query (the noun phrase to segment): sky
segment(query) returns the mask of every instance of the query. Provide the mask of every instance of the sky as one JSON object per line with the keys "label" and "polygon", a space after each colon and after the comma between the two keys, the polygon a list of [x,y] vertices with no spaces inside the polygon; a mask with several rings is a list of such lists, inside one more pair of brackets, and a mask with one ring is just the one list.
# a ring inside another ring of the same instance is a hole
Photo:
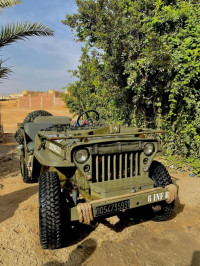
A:
{"label": "sky", "polygon": [[1,80],[0,87],[0,96],[8,95],[14,93],[18,93],[24,90],[34,90],[41,91],[54,90],[59,90],[64,87],[73,80],[67,70],[77,69],[81,53],[81,47],[83,44],[75,41],[73,36],[69,27],[60,22],[65,19],[66,14],[72,14],[76,12],[77,8],[74,0],[23,0],[23,3],[12,7],[4,9],[3,13],[0,13],[0,25],[2,26],[14,22],[28,21],[33,22],[39,22],[51,28],[55,33],[54,37],[30,37],[29,40],[21,41],[12,44],[3,48],[0,52],[0,58],[6,61],[3,66],[11,66],[13,71],[7,80]]}

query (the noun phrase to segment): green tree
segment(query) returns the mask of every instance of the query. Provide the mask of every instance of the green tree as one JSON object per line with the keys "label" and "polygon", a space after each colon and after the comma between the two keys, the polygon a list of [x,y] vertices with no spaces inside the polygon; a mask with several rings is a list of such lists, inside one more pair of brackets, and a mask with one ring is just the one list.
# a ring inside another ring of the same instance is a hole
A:
{"label": "green tree", "polygon": [[[39,23],[21,22],[14,24],[10,24],[3,26],[2,27],[0,31],[0,50],[5,46],[10,44],[19,40],[23,40],[28,38],[31,36],[53,36],[53,31],[47,27]],[[17,4],[19,4],[22,2],[19,0],[1,0],[0,5],[0,12],[6,7],[10,7]],[[4,61],[0,58],[0,79],[7,78],[10,73],[11,73],[11,69],[8,67],[3,67],[2,65]]]}
{"label": "green tree", "polygon": [[[73,73],[78,80],[66,87],[69,91],[67,105],[72,106],[74,110],[79,108],[75,99],[81,94],[86,86],[91,92],[91,83],[93,95],[98,95],[98,98],[85,96],[84,101],[85,107],[91,106],[95,98],[96,109],[108,119],[146,127],[159,127],[166,128],[168,132],[166,142],[168,149],[173,154],[181,154],[187,157],[199,158],[200,154],[200,92],[199,88],[200,72],[200,12],[199,5],[193,1],[177,0],[146,0],[142,1],[132,0],[117,1],[113,0],[76,0],[78,12],[72,15],[67,15],[63,23],[71,27],[77,41],[85,42],[88,48],[86,62],[81,58],[78,71]],[[79,71],[87,67],[91,64],[93,65],[92,74],[88,78],[85,71]],[[92,83],[98,76],[99,83]],[[99,64],[92,64],[96,59]]]}

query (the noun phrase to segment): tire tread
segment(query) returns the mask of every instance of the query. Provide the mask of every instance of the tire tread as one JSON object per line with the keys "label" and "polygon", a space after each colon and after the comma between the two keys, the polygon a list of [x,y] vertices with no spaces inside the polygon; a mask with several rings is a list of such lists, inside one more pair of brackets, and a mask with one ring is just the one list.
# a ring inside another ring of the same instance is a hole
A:
{"label": "tire tread", "polygon": [[[160,187],[164,188],[166,186],[170,184],[172,184],[172,180],[165,166],[161,163],[157,161],[153,161],[151,165],[150,172],[150,178],[155,181],[155,187]],[[160,211],[153,213],[153,217],[152,220],[157,222],[162,221],[164,221],[170,218],[172,215],[173,214],[174,202],[168,204],[164,201],[160,203],[162,209]]]}
{"label": "tire tread", "polygon": [[62,239],[61,208],[61,199],[60,182],[58,176],[56,172],[46,172],[41,174],[39,181],[39,218],[40,234],[40,238],[41,244],[43,249],[56,249],[61,247],[62,243]]}

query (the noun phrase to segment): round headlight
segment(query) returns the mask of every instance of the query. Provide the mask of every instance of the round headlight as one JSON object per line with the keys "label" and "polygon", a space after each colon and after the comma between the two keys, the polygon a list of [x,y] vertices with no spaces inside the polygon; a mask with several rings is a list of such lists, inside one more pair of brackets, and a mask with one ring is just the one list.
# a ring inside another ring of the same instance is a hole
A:
{"label": "round headlight", "polygon": [[82,164],[86,162],[88,160],[89,156],[88,151],[85,149],[80,149],[82,150],[77,150],[75,154],[75,159],[78,163]]}
{"label": "round headlight", "polygon": [[153,143],[148,143],[144,145],[144,152],[146,156],[150,156],[155,150],[155,147]]}

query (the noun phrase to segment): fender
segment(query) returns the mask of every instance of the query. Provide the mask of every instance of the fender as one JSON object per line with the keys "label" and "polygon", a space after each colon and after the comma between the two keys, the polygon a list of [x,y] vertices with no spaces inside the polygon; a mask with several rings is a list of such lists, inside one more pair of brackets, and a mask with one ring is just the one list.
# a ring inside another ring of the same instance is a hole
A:
{"label": "fender", "polygon": [[74,167],[75,165],[75,164],[67,160],[64,160],[59,156],[52,152],[49,152],[49,150],[45,150],[41,149],[42,150],[35,150],[34,153],[35,156],[38,161],[41,165],[49,166],[60,167]]}

